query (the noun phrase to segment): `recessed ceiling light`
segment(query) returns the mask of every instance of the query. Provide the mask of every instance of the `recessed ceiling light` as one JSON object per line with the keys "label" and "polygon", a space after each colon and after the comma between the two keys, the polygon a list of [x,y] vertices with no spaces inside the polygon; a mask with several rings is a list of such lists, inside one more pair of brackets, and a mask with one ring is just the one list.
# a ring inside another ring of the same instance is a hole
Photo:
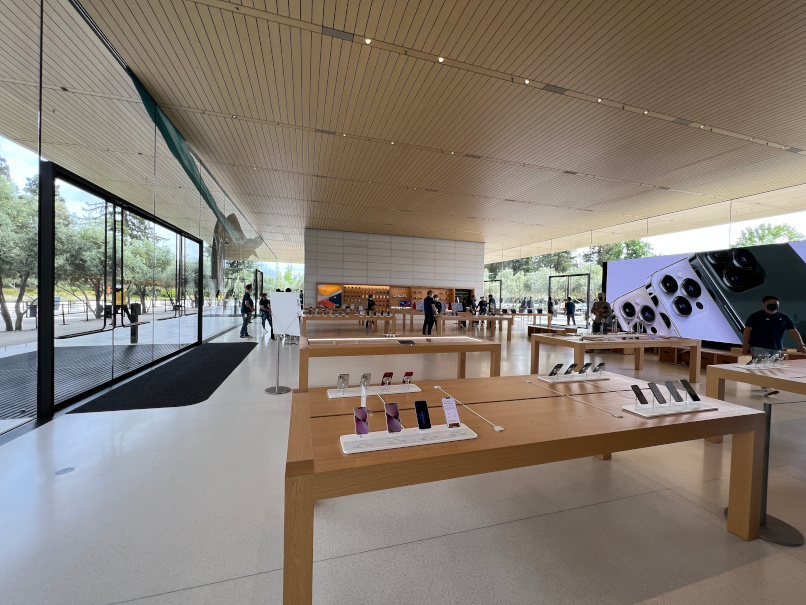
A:
{"label": "recessed ceiling light", "polygon": [[455,154],[453,153],[455,152],[451,152],[451,155]]}
{"label": "recessed ceiling light", "polygon": [[394,145],[394,141],[391,141],[391,144]]}
{"label": "recessed ceiling light", "polygon": [[231,119],[237,119],[237,116],[235,115],[230,116],[233,118]]}
{"label": "recessed ceiling light", "polygon": [[444,62],[444,58],[443,57],[439,57],[438,59],[439,63],[443,63]]}
{"label": "recessed ceiling light", "polygon": [[702,129],[704,128],[704,125],[700,125],[699,128]]}
{"label": "recessed ceiling light", "polygon": [[525,81],[524,79],[525,84],[529,84],[529,80],[527,78]]}
{"label": "recessed ceiling light", "polygon": [[346,137],[347,136],[346,133],[343,133],[343,137]]}
{"label": "recessed ceiling light", "polygon": [[365,38],[365,43],[368,44],[370,44],[372,40],[368,38],[366,40]]}
{"label": "recessed ceiling light", "polygon": [[647,113],[649,112],[645,110],[643,113],[645,115],[649,114]]}
{"label": "recessed ceiling light", "polygon": [[600,99],[599,97],[597,100],[598,103],[601,103],[602,101],[601,97]]}

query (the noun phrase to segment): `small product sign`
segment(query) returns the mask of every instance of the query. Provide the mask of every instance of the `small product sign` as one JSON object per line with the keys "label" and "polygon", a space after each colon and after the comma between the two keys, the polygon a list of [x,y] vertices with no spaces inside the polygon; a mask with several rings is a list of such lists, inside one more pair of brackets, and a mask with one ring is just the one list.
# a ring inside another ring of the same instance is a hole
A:
{"label": "small product sign", "polygon": [[442,404],[443,410],[448,427],[460,427],[460,421],[456,405],[455,399],[451,397],[442,398]]}

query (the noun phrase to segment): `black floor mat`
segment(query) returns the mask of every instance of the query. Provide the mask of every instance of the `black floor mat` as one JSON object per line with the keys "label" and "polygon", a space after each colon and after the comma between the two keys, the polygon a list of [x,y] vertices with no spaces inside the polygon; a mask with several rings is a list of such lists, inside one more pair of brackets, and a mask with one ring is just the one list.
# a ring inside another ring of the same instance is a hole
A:
{"label": "black floor mat", "polygon": [[213,393],[258,344],[253,342],[239,343],[210,343],[202,345],[98,397],[69,413],[79,413],[174,407],[191,405],[207,400]]}

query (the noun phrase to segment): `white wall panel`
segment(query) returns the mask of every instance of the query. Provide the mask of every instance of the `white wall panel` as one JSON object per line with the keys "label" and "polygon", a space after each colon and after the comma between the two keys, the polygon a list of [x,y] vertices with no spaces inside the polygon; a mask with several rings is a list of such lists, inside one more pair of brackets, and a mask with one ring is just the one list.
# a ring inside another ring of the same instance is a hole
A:
{"label": "white wall panel", "polygon": [[306,306],[315,304],[317,283],[367,283],[373,285],[395,285],[404,286],[473,288],[480,294],[483,288],[484,257],[485,251],[484,243],[360,233],[340,232],[305,229],[305,281],[304,294]]}

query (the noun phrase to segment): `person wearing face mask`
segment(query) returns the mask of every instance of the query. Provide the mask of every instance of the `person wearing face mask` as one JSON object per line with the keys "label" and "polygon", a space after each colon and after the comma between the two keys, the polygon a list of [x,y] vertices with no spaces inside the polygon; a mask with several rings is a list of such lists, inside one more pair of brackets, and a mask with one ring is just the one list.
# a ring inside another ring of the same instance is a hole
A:
{"label": "person wearing face mask", "polygon": [[598,299],[592,306],[591,310],[593,317],[592,333],[597,333],[601,332],[606,334],[606,329],[612,310],[611,306],[605,299],[605,294],[601,291],[598,295]]}
{"label": "person wearing face mask", "polygon": [[[798,351],[806,354],[806,347],[791,318],[779,311],[780,303],[776,296],[767,295],[762,298],[763,309],[752,313],[746,320],[743,335],[742,353],[746,355],[751,353],[755,356],[779,354],[782,350],[784,333],[788,332],[798,346]],[[775,395],[778,391],[762,387],[765,396]]]}

